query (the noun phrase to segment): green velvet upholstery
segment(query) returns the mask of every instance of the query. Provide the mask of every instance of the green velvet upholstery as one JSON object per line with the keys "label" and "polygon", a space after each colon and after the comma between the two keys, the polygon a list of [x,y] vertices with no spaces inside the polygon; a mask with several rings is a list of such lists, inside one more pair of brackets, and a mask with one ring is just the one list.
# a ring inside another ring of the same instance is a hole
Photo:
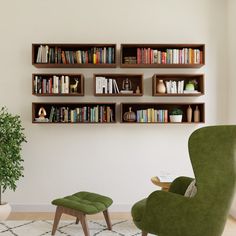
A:
{"label": "green velvet upholstery", "polygon": [[152,193],[145,199],[136,203],[132,208],[132,214],[135,225],[144,232],[150,233],[160,236],[219,236],[222,234],[230,206],[234,193],[236,181],[236,126],[214,126],[201,128],[192,133],[189,139],[188,147],[191,161],[196,180],[197,193],[193,198],[184,197],[183,195],[188,185],[192,179],[185,177],[177,178],[172,184],[169,192],[160,191],[156,191]]}
{"label": "green velvet upholstery", "polygon": [[72,209],[80,211],[86,214],[93,214],[101,212],[107,209],[113,202],[111,198],[94,193],[86,192],[79,192],[69,196],[65,197],[54,200],[52,202],[53,205],[61,206]]}

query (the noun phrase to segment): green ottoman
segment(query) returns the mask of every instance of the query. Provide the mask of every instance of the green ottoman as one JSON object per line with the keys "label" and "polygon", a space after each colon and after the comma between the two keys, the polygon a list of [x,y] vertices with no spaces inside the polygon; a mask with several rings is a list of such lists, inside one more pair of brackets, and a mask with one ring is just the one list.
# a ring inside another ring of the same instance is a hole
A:
{"label": "green ottoman", "polygon": [[90,214],[88,215],[95,214],[101,212],[103,212],[108,228],[110,231],[112,229],[111,222],[109,217],[108,208],[113,202],[111,198],[94,193],[86,192],[79,192],[69,196],[58,199],[52,201],[52,204],[57,206],[54,221],[52,233],[52,235],[55,235],[56,230],[62,214],[66,214],[71,215],[76,217],[76,224],[78,224],[80,220],[85,236],[89,236],[89,232],[86,219],[86,214]]}

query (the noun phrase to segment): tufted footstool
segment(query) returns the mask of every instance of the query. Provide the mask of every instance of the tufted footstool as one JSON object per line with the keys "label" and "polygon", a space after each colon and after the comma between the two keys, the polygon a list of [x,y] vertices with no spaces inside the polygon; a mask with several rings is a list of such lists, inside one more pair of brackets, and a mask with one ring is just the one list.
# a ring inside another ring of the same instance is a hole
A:
{"label": "tufted footstool", "polygon": [[76,224],[78,224],[80,220],[85,236],[89,236],[89,232],[86,219],[86,215],[97,214],[95,213],[103,212],[107,225],[109,230],[113,229],[112,228],[107,208],[113,203],[112,199],[111,198],[94,193],[86,192],[79,192],[69,196],[63,198],[52,200],[52,204],[57,206],[54,221],[52,233],[52,235],[55,235],[56,230],[62,214],[66,214],[71,215],[76,217]]}

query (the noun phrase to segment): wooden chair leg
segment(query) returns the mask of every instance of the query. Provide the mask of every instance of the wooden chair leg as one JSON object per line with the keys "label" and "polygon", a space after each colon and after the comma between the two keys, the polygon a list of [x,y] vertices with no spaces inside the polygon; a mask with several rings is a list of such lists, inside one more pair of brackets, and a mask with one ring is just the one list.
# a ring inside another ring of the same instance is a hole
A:
{"label": "wooden chair leg", "polygon": [[52,231],[52,235],[55,235],[56,229],[57,231],[58,224],[60,220],[61,216],[63,212],[61,208],[59,207],[57,207],[54,219],[53,227]]}
{"label": "wooden chair leg", "polygon": [[84,233],[85,236],[89,236],[90,234],[89,233],[86,217],[86,215],[81,215],[81,220],[80,218],[81,222],[81,223]]}
{"label": "wooden chair leg", "polygon": [[147,236],[149,234],[143,231],[142,232],[142,236]]}
{"label": "wooden chair leg", "polygon": [[108,229],[111,230],[112,230],[112,226],[109,215],[108,210],[104,210],[106,211],[103,211],[103,214],[105,218],[107,225]]}
{"label": "wooden chair leg", "polygon": [[79,217],[77,217],[76,220],[76,224],[80,223],[79,222]]}

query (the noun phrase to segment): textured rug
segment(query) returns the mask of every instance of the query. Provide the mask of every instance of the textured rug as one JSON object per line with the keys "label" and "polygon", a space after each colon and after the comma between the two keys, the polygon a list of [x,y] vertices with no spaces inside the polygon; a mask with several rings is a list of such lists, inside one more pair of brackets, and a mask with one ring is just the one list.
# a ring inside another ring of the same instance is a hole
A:
{"label": "textured rug", "polygon": [[[52,226],[53,222],[51,221],[43,220],[41,221],[8,221],[0,222],[0,236],[47,236],[51,235]],[[126,220],[122,221],[123,220],[117,221],[112,221],[112,231],[107,230],[105,221],[97,221],[89,220],[88,223],[91,236],[132,236],[141,235],[141,232],[135,226],[131,221]],[[58,236],[84,236],[82,228],[80,224],[76,225],[74,221],[60,221],[58,229],[55,235]]]}

